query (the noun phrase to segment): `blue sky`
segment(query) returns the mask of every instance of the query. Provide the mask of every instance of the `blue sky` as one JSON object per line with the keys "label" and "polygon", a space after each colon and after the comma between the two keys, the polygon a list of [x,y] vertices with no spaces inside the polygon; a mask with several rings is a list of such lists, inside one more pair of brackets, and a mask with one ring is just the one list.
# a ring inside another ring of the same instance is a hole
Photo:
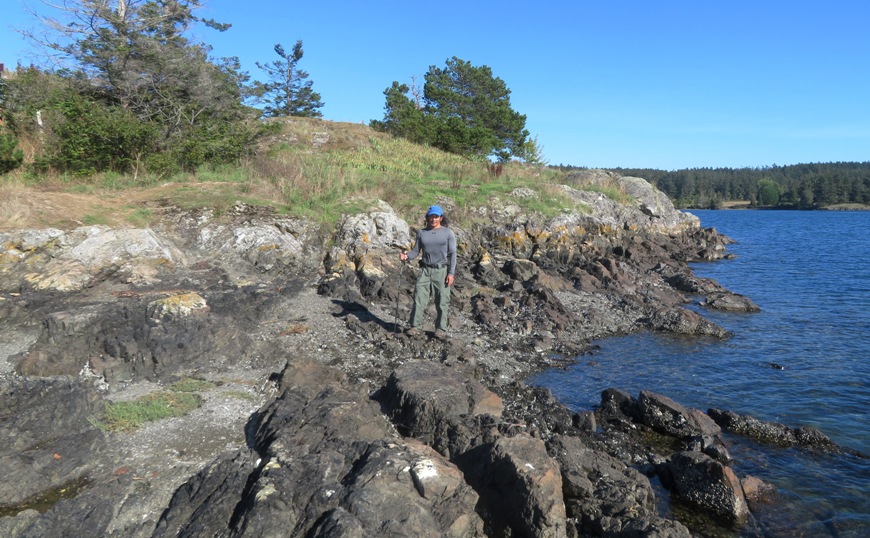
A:
{"label": "blue sky", "polygon": [[[754,167],[812,162],[870,161],[870,2],[863,0],[787,0],[671,1],[609,0],[539,1],[452,1],[427,2],[367,1],[207,0],[201,15],[234,25],[223,34],[201,28],[195,37],[212,45],[217,56],[237,56],[256,79],[265,77],[253,63],[274,60],[273,44],[280,42],[289,49],[297,39],[303,39],[305,55],[299,66],[309,72],[315,90],[323,96],[325,119],[362,123],[383,118],[384,90],[395,80],[409,84],[415,74],[420,82],[431,64],[442,68],[450,56],[488,67],[510,87],[513,108],[527,117],[527,127],[538,139],[548,163],[595,167],[647,167],[669,169],[696,167]],[[0,0],[0,61],[10,66],[34,60],[33,52],[13,29],[34,26],[22,5],[40,6],[40,0]]]}

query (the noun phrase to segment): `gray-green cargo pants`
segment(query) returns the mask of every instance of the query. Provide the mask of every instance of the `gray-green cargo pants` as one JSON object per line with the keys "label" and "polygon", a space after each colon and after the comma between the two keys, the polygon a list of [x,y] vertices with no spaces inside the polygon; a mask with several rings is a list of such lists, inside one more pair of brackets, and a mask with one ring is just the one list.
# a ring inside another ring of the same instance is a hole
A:
{"label": "gray-green cargo pants", "polygon": [[423,266],[417,279],[414,294],[414,304],[411,315],[411,326],[422,330],[424,311],[429,301],[430,295],[434,295],[436,314],[435,326],[437,330],[447,331],[447,315],[451,289],[445,283],[448,271],[448,267],[427,267]]}

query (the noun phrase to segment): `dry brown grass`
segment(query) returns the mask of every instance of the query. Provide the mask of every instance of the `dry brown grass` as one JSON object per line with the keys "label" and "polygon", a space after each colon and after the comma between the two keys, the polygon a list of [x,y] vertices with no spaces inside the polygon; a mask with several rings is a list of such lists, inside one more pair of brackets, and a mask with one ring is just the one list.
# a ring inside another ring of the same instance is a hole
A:
{"label": "dry brown grass", "polygon": [[268,152],[277,147],[283,146],[309,151],[326,151],[349,152],[372,147],[372,139],[389,140],[389,135],[374,131],[366,125],[346,122],[334,122],[317,118],[308,118],[288,117],[269,120],[282,124],[281,132],[265,139],[261,146],[261,150]]}
{"label": "dry brown grass", "polygon": [[1,229],[51,226],[66,229],[86,224],[147,226],[159,218],[163,208],[171,205],[186,209],[210,207],[219,214],[239,200],[254,205],[270,205],[283,212],[328,225],[338,221],[343,214],[369,210],[380,200],[388,202],[402,217],[415,218],[420,209],[436,200],[450,200],[456,211],[485,204],[494,197],[505,198],[515,187],[529,187],[541,196],[516,200],[527,209],[548,214],[564,208],[556,193],[542,191],[550,184],[562,182],[561,173],[518,163],[505,163],[502,175],[495,176],[487,169],[488,161],[475,161],[379,133],[362,124],[333,122],[316,118],[284,118],[271,121],[281,122],[282,130],[263,142],[259,153],[238,166],[203,167],[193,173],[166,178],[126,176],[109,172],[86,178],[40,177],[36,186],[27,186],[22,175],[10,175],[0,178]]}
{"label": "dry brown grass", "polygon": [[0,181],[0,230],[7,230],[22,227],[27,221],[31,213],[31,209],[29,205],[25,203],[27,192],[26,187],[20,179],[16,178],[10,176]]}
{"label": "dry brown grass", "polygon": [[722,209],[737,208],[747,208],[751,206],[751,201],[747,200],[727,200],[722,202]]}
{"label": "dry brown grass", "polygon": [[279,336],[286,336],[305,333],[309,330],[309,326],[303,323],[295,323],[288,326],[283,330],[279,334]]}

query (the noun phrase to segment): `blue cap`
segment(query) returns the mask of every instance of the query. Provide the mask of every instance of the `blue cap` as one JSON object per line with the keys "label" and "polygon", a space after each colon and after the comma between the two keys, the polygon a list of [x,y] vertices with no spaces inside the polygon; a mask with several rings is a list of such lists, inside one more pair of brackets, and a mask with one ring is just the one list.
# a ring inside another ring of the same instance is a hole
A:
{"label": "blue cap", "polygon": [[441,207],[437,205],[433,205],[428,208],[426,215],[432,215],[441,216],[443,215],[443,211]]}

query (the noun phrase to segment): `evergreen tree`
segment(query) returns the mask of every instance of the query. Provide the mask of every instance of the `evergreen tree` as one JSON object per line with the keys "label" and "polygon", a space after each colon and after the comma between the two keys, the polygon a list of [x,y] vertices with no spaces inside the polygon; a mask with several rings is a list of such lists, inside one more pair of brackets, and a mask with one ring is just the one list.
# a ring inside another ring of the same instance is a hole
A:
{"label": "evergreen tree", "polygon": [[21,166],[24,157],[23,152],[18,146],[18,140],[9,129],[5,125],[8,115],[6,108],[6,98],[7,92],[5,80],[0,75],[0,175],[5,174]]}
{"label": "evergreen tree", "polygon": [[814,207],[815,200],[814,195],[812,181],[808,179],[804,179],[800,184],[799,189],[799,202],[798,200],[799,207],[806,209]]}
{"label": "evergreen tree", "polygon": [[435,145],[448,151],[474,157],[496,156],[501,160],[506,160],[512,155],[520,154],[529,134],[525,127],[526,117],[511,109],[510,92],[503,80],[493,76],[491,68],[487,66],[474,67],[470,63],[454,56],[446,62],[445,68],[431,66],[425,76],[424,95],[425,109],[436,121]]}
{"label": "evergreen tree", "polygon": [[[153,166],[169,171],[179,167],[191,169],[205,162],[226,162],[235,160],[251,150],[257,133],[248,110],[241,104],[242,85],[247,75],[238,71],[238,62],[232,58],[217,64],[209,57],[210,47],[185,37],[191,28],[200,24],[223,32],[230,26],[197,17],[194,12],[201,7],[201,0],[66,0],[59,4],[45,3],[59,11],[64,20],[46,17],[40,19],[50,34],[47,40],[32,34],[33,39],[61,55],[67,61],[61,74],[97,105],[127,111],[133,121],[147,123],[157,134],[153,147],[136,149],[136,154],[159,152],[160,157],[152,160]],[[124,115],[110,111],[109,116],[120,120]]]}
{"label": "evergreen tree", "polygon": [[0,126],[0,175],[5,174],[19,167],[23,161],[23,151],[18,148],[18,141],[11,133],[7,132],[4,127]]}
{"label": "evergreen tree", "polygon": [[547,166],[546,160],[543,154],[543,146],[539,144],[537,135],[527,139],[522,147],[522,151],[517,156],[530,165],[541,167]]}
{"label": "evergreen tree", "polygon": [[501,79],[493,76],[491,69],[486,66],[474,67],[469,62],[454,58],[447,60],[445,68],[431,66],[425,76],[422,107],[418,107],[413,99],[408,98],[409,86],[395,82],[384,92],[386,99],[384,121],[371,121],[372,127],[422,143],[428,143],[443,150],[475,158],[483,158],[494,156],[503,161],[513,156],[521,158],[535,148],[528,145],[529,132],[525,128],[526,117],[511,108],[510,91]]}
{"label": "evergreen tree", "polygon": [[321,117],[322,113],[318,109],[324,106],[319,93],[312,91],[313,82],[307,79],[310,75],[305,71],[298,68],[298,64],[303,56],[302,40],[298,40],[289,54],[281,44],[276,44],[274,50],[280,59],[266,64],[256,63],[257,66],[269,75],[269,82],[257,84],[259,96],[267,103],[263,110],[264,115],[273,117],[280,116]]}
{"label": "evergreen tree", "polygon": [[421,108],[411,99],[407,95],[410,90],[408,86],[394,81],[391,87],[383,91],[386,98],[384,120],[371,120],[370,125],[373,129],[383,132],[387,132],[419,144],[429,143],[432,139],[432,123]]}

